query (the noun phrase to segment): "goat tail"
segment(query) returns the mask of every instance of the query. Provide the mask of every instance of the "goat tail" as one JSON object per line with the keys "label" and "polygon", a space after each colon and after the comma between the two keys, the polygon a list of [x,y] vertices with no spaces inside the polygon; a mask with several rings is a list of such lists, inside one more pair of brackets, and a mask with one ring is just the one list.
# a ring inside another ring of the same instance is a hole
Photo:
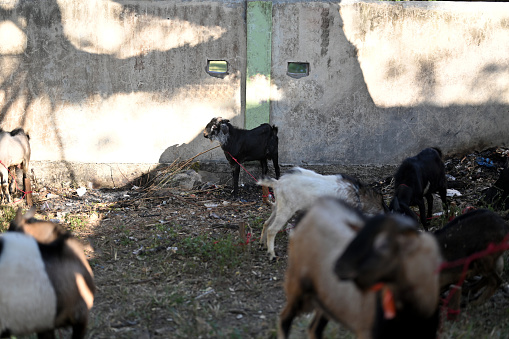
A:
{"label": "goat tail", "polygon": [[274,188],[277,183],[277,180],[273,178],[261,178],[257,183],[257,185],[271,187],[269,188]]}

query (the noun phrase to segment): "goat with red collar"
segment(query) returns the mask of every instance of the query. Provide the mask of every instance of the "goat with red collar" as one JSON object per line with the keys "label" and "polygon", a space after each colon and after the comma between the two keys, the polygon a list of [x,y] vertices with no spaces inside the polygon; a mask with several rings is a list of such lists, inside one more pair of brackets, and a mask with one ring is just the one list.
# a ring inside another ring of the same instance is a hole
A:
{"label": "goat with red collar", "polygon": [[237,198],[238,194],[238,186],[240,170],[240,163],[251,161],[259,160],[262,168],[262,176],[265,177],[268,172],[267,160],[272,160],[277,180],[280,175],[280,168],[278,162],[278,127],[265,123],[251,130],[247,130],[235,127],[226,119],[219,117],[215,117],[206,125],[203,136],[213,141],[218,140],[232,169],[233,179],[234,183],[233,198]]}

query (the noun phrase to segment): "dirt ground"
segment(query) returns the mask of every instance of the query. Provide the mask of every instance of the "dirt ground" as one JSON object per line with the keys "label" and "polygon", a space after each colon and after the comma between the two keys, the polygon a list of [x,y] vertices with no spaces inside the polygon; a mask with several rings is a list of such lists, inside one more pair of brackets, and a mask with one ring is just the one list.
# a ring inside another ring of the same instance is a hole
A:
{"label": "dirt ground", "polygon": [[[277,261],[269,262],[265,251],[259,249],[258,241],[263,223],[270,214],[270,208],[261,201],[261,187],[248,185],[241,188],[242,201],[230,200],[231,187],[212,185],[193,190],[184,191],[174,188],[153,187],[118,190],[103,190],[39,187],[35,184],[35,199],[39,217],[62,222],[83,242],[93,270],[97,287],[95,303],[91,312],[88,334],[90,338],[275,338],[277,317],[285,302],[285,296],[282,287],[286,262],[287,232],[281,232],[276,238]],[[507,160],[508,151],[500,147],[487,150],[454,156],[446,159],[449,187],[458,191],[463,195],[450,198],[457,214],[468,206],[479,207],[480,193],[496,181]],[[443,321],[440,338],[509,338],[509,323],[508,264],[506,255],[503,287],[484,305],[464,308],[457,322]],[[309,316],[303,316],[296,320],[292,329],[292,338],[304,338]],[[381,178],[370,184],[381,189],[388,204],[392,194],[391,178]],[[328,338],[352,338],[353,336],[336,324],[329,324],[326,334]],[[440,227],[446,222],[444,217],[433,220],[433,227]],[[68,332],[61,330],[60,335],[67,336]],[[505,217],[508,211],[498,210]]]}

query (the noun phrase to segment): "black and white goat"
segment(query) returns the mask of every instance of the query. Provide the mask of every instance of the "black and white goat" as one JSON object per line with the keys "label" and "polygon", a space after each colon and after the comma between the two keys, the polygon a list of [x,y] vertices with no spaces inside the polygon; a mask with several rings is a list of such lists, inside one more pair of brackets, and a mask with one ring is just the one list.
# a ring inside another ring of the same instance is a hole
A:
{"label": "black and white goat", "polygon": [[[478,209],[466,213],[454,219],[441,229],[434,232],[440,246],[444,259],[449,263],[462,259],[466,259],[488,249],[490,245],[499,245],[509,236],[509,227],[502,217],[491,211],[483,209]],[[503,251],[494,251],[472,261],[465,272],[462,265],[442,269],[440,273],[440,285],[443,292],[452,284],[459,284],[463,274],[467,280],[476,277],[481,278],[471,283],[466,283],[461,290],[466,296],[466,300],[479,304],[485,301],[495,293],[502,281],[498,271],[503,269]]]}
{"label": "black and white goat", "polygon": [[[366,291],[356,286],[353,280],[339,280],[334,271],[338,259],[356,236],[357,232],[366,228],[376,239],[375,248],[370,247],[370,242],[364,242],[359,248],[365,258],[369,257],[372,262],[381,264],[369,269],[374,277],[373,283],[383,281],[393,290],[398,312],[400,307],[414,310],[425,317],[435,313],[438,302],[438,275],[436,271],[440,261],[440,253],[436,242],[431,235],[417,232],[415,222],[407,217],[395,214],[380,215],[369,219],[345,202],[329,197],[322,197],[317,200],[301,220],[289,240],[288,255],[288,264],[284,284],[287,302],[279,317],[278,338],[288,338],[293,319],[301,314],[315,310],[315,315],[308,330],[309,338],[320,338],[329,320],[337,321],[356,334],[359,339],[381,338],[376,332],[386,320],[378,317],[379,298],[376,291]],[[348,265],[344,273],[341,265],[338,269],[341,275],[347,272],[349,278],[354,276],[352,265]],[[400,333],[399,329],[388,331],[384,329],[386,337],[393,334],[396,339]],[[414,333],[406,332],[406,338],[414,338]],[[427,333],[436,330],[433,323]],[[353,265],[362,262],[354,259]],[[400,295],[400,291],[406,291],[405,295]],[[423,338],[417,334],[415,338]]]}
{"label": "black and white goat", "polygon": [[259,160],[262,168],[262,175],[266,176],[268,172],[268,167],[267,160],[272,160],[274,166],[276,178],[280,177],[280,168],[278,162],[278,127],[264,123],[251,130],[247,130],[235,127],[230,124],[229,120],[216,117],[211,120],[206,126],[204,132],[204,137],[212,141],[217,140],[220,144],[229,163],[232,168],[233,182],[234,186],[233,197],[237,199],[240,168],[240,163],[251,161]]}
{"label": "black and white goat", "polygon": [[[438,192],[447,214],[448,210],[446,196],[447,190],[444,164],[442,160],[442,153],[440,149],[436,148],[426,148],[416,155],[405,159],[400,166],[394,176],[394,180],[395,194],[389,206],[390,211],[398,212],[418,219],[410,207],[417,205],[419,209],[420,217],[421,222],[425,230],[428,230],[428,223],[427,218],[431,218],[433,203],[433,193]],[[426,197],[428,208],[427,215],[425,210],[424,197]]]}
{"label": "black and white goat", "polygon": [[73,239],[69,233],[63,233],[59,230],[39,233],[35,232],[35,236],[40,238],[42,242],[37,242],[30,229],[36,229],[39,223],[49,230],[51,223],[33,219],[33,210],[29,211],[24,217],[19,209],[16,217],[11,224],[11,229],[15,232],[6,232],[0,238],[0,337],[13,335],[17,336],[37,333],[39,338],[54,338],[54,329],[72,325],[73,333],[72,338],[76,339],[85,337],[89,311],[93,304],[95,289],[92,271],[78,241]]}
{"label": "black and white goat", "polygon": [[[29,137],[22,128],[17,128],[10,132],[4,131],[0,129],[0,173],[2,197],[3,202],[5,194],[7,202],[11,202],[11,197],[9,192],[13,192],[13,185],[15,178],[11,181],[11,184],[8,188],[9,178],[9,168],[18,166],[23,170],[23,185],[25,193],[28,189],[29,182],[28,171],[31,153],[31,150],[29,142]],[[29,206],[32,202],[27,200]]]}
{"label": "black and white goat", "polygon": [[335,175],[321,175],[313,171],[298,167],[294,167],[282,176],[279,180],[271,179],[263,179],[258,182],[259,185],[267,186],[273,188],[276,199],[273,207],[271,216],[265,221],[262,232],[261,239],[262,244],[265,244],[271,260],[275,257],[274,244],[276,235],[293,215],[299,210],[303,211],[310,207],[319,197],[326,196],[330,196],[342,199],[363,212],[369,215],[379,214],[388,211],[382,195],[353,177],[341,174]]}
{"label": "black and white goat", "polygon": [[357,287],[368,294],[375,287],[380,290],[376,299],[376,310],[374,322],[371,333],[373,339],[385,338],[390,339],[406,338],[435,339],[439,325],[439,276],[437,270],[442,259],[437,241],[431,234],[418,232],[417,223],[409,217],[394,214],[383,216],[376,216],[368,221],[351,242],[337,261],[333,270],[339,278],[354,281]]}

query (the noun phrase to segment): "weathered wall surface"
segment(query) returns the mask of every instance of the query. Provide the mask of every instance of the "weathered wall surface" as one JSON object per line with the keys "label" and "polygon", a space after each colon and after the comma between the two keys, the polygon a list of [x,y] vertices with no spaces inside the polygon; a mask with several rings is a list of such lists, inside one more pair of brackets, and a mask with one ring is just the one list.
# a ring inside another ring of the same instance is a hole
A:
{"label": "weathered wall surface", "polygon": [[[211,146],[201,133],[206,123],[214,116],[235,117],[241,112],[242,96],[240,92],[242,78],[245,71],[245,4],[236,2],[114,1],[49,0],[27,1],[5,0],[0,2],[0,111],[1,127],[8,130],[22,125],[31,135],[33,168],[47,168],[46,162],[61,162],[61,168],[69,169],[68,178],[79,181],[87,171],[74,171],[74,164],[92,164],[89,182],[100,176],[124,178],[120,166],[100,166],[94,164],[116,164],[173,162],[177,156],[186,159]],[[216,59],[229,61],[228,75],[224,78],[212,77],[206,71],[207,61]],[[47,177],[51,172],[44,171],[39,177]],[[222,152],[205,156],[218,158]],[[178,147],[184,143],[193,147]],[[243,123],[243,118],[234,120]],[[105,169],[96,172],[97,167]]]}
{"label": "weathered wall surface", "polygon": [[[264,115],[256,110],[270,108],[270,121],[280,127],[280,162],[289,165],[332,165],[342,170],[348,167],[392,165],[428,146],[439,146],[447,153],[496,145],[508,145],[509,109],[509,3],[400,2],[358,1],[331,2],[275,1],[249,7],[244,1],[114,1],[47,0],[33,1],[2,0],[0,4],[0,126],[7,130],[20,126],[30,132],[34,175],[41,180],[87,182],[118,186],[160,163],[189,158],[215,145],[202,137],[201,131],[214,115],[229,118],[239,127]],[[270,74],[258,74],[256,69],[265,69],[259,59],[250,61],[255,53],[247,55],[247,40],[255,43],[258,21],[273,30],[262,38],[272,40]],[[229,67],[226,77],[212,77],[205,71],[207,60],[227,60]],[[295,79],[286,75],[288,62],[309,62],[310,76]],[[198,157],[201,162],[224,163],[224,155],[217,149]],[[269,20],[246,22],[251,8],[263,8]],[[250,101],[246,105],[246,83]],[[254,119],[246,118],[255,111]]]}
{"label": "weathered wall surface", "polygon": [[[394,164],[425,147],[438,146],[448,153],[479,147],[508,144],[509,78],[509,3],[387,2],[352,1],[339,4],[327,3],[278,3],[274,5],[273,52],[272,78],[275,85],[274,97],[280,98],[272,101],[272,122],[283,127],[281,133],[281,157],[284,161],[297,164],[328,164],[359,165]],[[286,76],[286,64],[291,61],[310,62],[310,76],[298,79]]]}

